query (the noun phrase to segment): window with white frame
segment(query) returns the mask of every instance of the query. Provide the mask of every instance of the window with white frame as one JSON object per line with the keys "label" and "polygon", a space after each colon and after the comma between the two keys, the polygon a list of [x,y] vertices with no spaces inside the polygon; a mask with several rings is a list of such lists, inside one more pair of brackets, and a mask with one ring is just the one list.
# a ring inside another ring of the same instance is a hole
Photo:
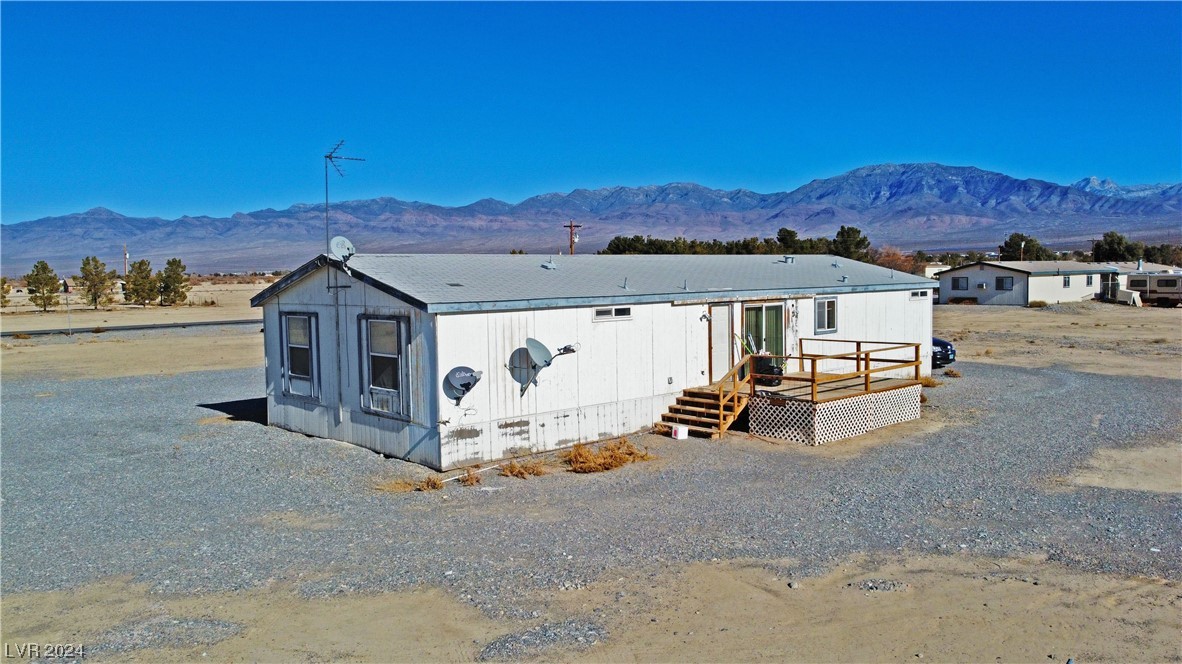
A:
{"label": "window with white frame", "polygon": [[1091,287],[1094,283],[1093,279],[1093,275],[1087,275],[1086,278],[1086,286]]}
{"label": "window with white frame", "polygon": [[1014,278],[1011,276],[1000,276],[995,278],[995,289],[999,291],[1012,291],[1013,289]]}
{"label": "window with white frame", "polygon": [[316,314],[300,313],[284,313],[281,318],[282,352],[281,362],[282,388],[285,394],[319,399],[318,323]]}
{"label": "window with white frame", "polygon": [[631,318],[631,307],[603,307],[594,309],[594,321],[626,320]]}
{"label": "window with white frame", "polygon": [[965,290],[966,292],[969,288],[968,284],[969,282],[968,277],[952,277],[951,282],[951,289],[958,291]]}
{"label": "window with white frame", "polygon": [[914,300],[925,299],[928,297],[928,290],[920,290],[918,291],[910,291],[910,299]]}
{"label": "window with white frame", "polygon": [[837,331],[837,298],[820,298],[816,302],[815,334],[822,334],[833,333]]}
{"label": "window with white frame", "polygon": [[360,331],[362,359],[362,408],[384,414],[399,416],[409,416],[409,396],[406,359],[407,354],[409,318],[362,318]]}
{"label": "window with white frame", "polygon": [[1064,275],[1063,278],[1063,287],[1068,289],[1071,285],[1071,277],[1068,275]]}

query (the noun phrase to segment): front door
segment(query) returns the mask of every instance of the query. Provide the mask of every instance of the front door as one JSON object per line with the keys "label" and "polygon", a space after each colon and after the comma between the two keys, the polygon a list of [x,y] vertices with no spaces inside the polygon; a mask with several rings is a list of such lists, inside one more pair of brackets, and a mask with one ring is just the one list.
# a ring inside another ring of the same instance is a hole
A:
{"label": "front door", "polygon": [[710,353],[710,383],[720,380],[737,361],[733,354],[731,309],[731,305],[723,304],[721,305],[710,305],[709,309]]}

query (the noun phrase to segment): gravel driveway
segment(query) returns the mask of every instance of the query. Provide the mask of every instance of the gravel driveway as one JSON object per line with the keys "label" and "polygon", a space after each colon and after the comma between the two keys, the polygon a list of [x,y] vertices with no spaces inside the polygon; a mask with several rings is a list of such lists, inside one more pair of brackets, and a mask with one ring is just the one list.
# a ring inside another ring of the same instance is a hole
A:
{"label": "gravel driveway", "polygon": [[561,589],[580,586],[619,566],[657,571],[666,565],[715,558],[794,559],[793,575],[811,574],[856,552],[959,552],[999,555],[1043,554],[1078,569],[1182,579],[1182,496],[1170,494],[1056,486],[1052,478],[1068,475],[1098,448],[1135,446],[1150,440],[1177,440],[1182,397],[1178,381],[1110,377],[1052,369],[1031,370],[960,362],[964,376],[929,392],[928,412],[949,422],[944,428],[868,450],[856,458],[832,459],[753,444],[640,437],[660,459],[589,477],[560,472],[526,481],[485,474],[484,490],[456,485],[431,493],[383,494],[368,488],[373,477],[425,473],[425,469],[354,448],[244,421],[225,421],[211,405],[256,399],[264,393],[262,369],[88,381],[4,380],[2,418],[3,593],[68,588],[110,575],[128,574],[160,591],[198,592],[243,589],[274,580],[294,580],[308,596],[436,583],[494,616],[528,617],[534,608],[516,588]]}

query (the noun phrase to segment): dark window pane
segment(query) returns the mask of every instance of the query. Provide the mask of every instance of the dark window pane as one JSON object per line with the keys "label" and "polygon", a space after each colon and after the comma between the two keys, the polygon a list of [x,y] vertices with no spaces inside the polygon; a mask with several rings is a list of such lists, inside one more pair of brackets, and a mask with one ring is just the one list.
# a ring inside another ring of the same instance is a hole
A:
{"label": "dark window pane", "polygon": [[370,355],[370,383],[372,387],[391,390],[399,390],[399,358],[393,357]]}
{"label": "dark window pane", "polygon": [[310,378],[311,357],[311,353],[310,349],[305,347],[289,346],[288,353],[288,370],[290,375],[299,377]]}

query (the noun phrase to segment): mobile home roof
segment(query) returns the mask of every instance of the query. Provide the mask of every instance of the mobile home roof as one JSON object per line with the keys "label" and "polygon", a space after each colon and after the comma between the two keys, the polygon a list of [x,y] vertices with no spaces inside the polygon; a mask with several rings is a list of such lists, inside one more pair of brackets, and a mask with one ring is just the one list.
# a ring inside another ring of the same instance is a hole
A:
{"label": "mobile home roof", "polygon": [[[744,299],[773,295],[816,294],[905,290],[934,287],[931,279],[829,255],[705,255],[598,255],[564,256],[489,254],[446,255],[412,254],[357,254],[348,261],[346,268],[352,276],[428,312],[446,312],[591,306],[601,304]],[[341,262],[321,255],[253,297],[251,306],[260,306],[264,301],[328,263],[339,270]]]}

